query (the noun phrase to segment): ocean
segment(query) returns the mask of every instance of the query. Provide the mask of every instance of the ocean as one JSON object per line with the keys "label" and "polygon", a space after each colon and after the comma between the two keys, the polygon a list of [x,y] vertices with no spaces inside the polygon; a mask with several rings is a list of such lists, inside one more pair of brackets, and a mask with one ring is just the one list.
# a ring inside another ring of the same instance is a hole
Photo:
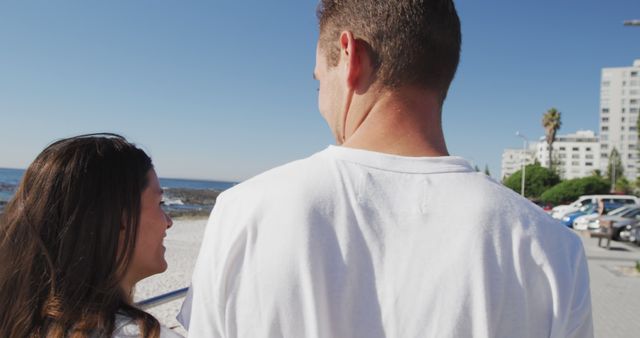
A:
{"label": "ocean", "polygon": [[[200,201],[189,203],[181,199],[197,200],[190,192],[206,191],[217,192],[223,191],[237,184],[237,182],[214,181],[166,178],[159,178],[161,187],[166,191],[165,203],[167,211],[186,210],[203,210],[203,204],[211,204],[209,203],[201,203]],[[16,169],[0,168],[0,213],[3,207],[12,197],[25,171],[21,169]],[[176,196],[172,195],[172,191],[180,191],[180,195]],[[205,208],[210,210],[211,205],[206,205]],[[197,194],[198,198],[202,194]]]}
{"label": "ocean", "polygon": [[0,168],[0,203],[8,201],[13,195],[15,193],[15,189],[18,184],[24,173],[24,170],[12,169],[8,169]]}

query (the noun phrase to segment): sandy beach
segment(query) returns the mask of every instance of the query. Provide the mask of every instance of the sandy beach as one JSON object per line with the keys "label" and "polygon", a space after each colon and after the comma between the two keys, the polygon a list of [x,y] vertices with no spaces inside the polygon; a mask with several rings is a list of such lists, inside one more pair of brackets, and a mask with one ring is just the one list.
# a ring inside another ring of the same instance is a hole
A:
{"label": "sandy beach", "polygon": [[[165,255],[168,265],[167,271],[161,274],[150,277],[137,284],[134,296],[134,301],[140,301],[188,286],[196,260],[207,220],[205,217],[198,219],[175,219],[172,227],[167,232],[167,236],[164,241],[166,249]],[[179,310],[184,298],[181,298],[146,310],[153,315],[164,325],[183,335],[187,335],[175,318]]]}

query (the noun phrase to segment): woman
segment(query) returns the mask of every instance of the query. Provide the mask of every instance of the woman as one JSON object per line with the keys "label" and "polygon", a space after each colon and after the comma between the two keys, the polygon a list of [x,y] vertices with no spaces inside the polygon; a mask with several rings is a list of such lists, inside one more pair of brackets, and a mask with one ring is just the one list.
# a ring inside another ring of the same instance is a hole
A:
{"label": "woman", "polygon": [[141,150],[120,136],[112,134],[92,134],[60,140],[47,147],[28,168],[13,199],[9,202],[0,218],[0,337],[178,337],[172,331],[162,328],[154,317],[132,305],[132,291],[136,282],[151,275],[166,271],[167,265],[164,256],[163,238],[172,221],[161,208],[162,192],[150,158]]}
{"label": "woman", "polygon": [[605,216],[608,211],[605,206],[603,199],[599,198],[598,200],[597,198],[597,207],[596,211],[598,216]]}

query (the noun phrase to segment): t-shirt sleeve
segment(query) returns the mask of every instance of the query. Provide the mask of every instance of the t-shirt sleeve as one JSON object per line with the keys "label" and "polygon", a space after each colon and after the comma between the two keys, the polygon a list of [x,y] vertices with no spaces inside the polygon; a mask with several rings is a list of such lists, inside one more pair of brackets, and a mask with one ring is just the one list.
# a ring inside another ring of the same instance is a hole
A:
{"label": "t-shirt sleeve", "polygon": [[207,225],[192,278],[192,283],[179,315],[180,321],[188,331],[190,337],[228,337],[226,325],[228,321],[225,314],[226,305],[233,290],[233,284],[239,273],[246,242],[245,232],[246,220],[241,211],[240,207],[236,205],[223,193],[218,198]]}
{"label": "t-shirt sleeve", "polygon": [[193,288],[190,286],[188,290],[182,305],[181,309],[176,317],[177,321],[188,331],[191,314],[192,292]]}
{"label": "t-shirt sleeve", "polygon": [[585,258],[584,250],[580,250],[576,260],[576,270],[572,297],[571,300],[571,311],[568,319],[567,330],[565,337],[570,338],[594,338],[589,279],[589,275],[586,256]]}

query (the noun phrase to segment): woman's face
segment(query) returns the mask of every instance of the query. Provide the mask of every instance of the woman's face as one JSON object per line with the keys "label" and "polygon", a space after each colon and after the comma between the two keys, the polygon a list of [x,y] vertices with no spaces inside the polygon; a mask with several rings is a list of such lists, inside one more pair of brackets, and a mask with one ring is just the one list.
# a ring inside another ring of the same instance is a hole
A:
{"label": "woman's face", "polygon": [[156,173],[154,169],[150,169],[147,175],[148,185],[142,193],[141,202],[141,211],[137,236],[137,240],[129,266],[125,274],[125,283],[130,284],[134,284],[140,280],[149,276],[163,272],[167,269],[167,263],[164,258],[165,248],[163,245],[163,240],[166,235],[166,230],[172,226],[172,219],[161,209],[163,192],[160,186]]}

